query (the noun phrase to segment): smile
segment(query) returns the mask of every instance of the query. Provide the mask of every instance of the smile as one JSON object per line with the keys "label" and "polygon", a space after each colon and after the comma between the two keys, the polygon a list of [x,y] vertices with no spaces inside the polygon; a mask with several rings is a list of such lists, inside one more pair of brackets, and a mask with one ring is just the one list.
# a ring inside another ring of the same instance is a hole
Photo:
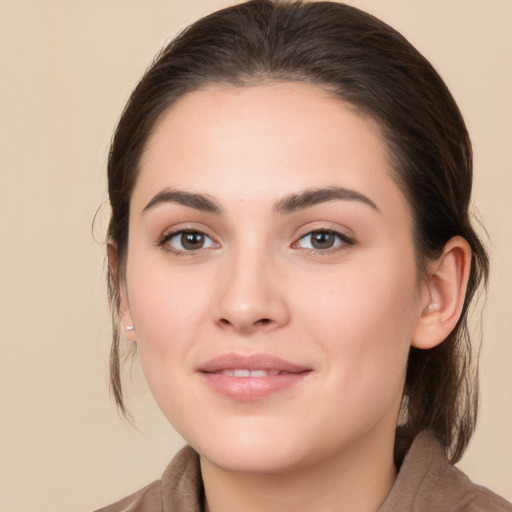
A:
{"label": "smile", "polygon": [[247,356],[235,354],[224,354],[211,360],[200,366],[199,373],[210,389],[216,393],[236,401],[251,401],[260,400],[280,392],[291,389],[303,381],[306,377],[312,373],[312,369],[266,354],[258,354]]}
{"label": "smile", "polygon": [[280,374],[281,372],[277,370],[260,370],[238,369],[228,369],[230,370],[225,370],[214,372],[216,374],[232,376],[237,378],[248,377],[260,378],[261,377],[274,376]]}

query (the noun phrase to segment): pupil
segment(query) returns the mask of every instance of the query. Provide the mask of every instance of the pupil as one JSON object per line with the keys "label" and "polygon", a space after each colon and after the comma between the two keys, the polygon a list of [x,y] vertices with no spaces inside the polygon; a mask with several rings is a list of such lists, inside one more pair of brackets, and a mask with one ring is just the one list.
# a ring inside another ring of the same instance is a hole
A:
{"label": "pupil", "polygon": [[324,249],[332,247],[334,241],[334,237],[332,233],[324,232],[317,232],[312,235],[312,245],[317,249]]}
{"label": "pupil", "polygon": [[184,232],[181,236],[181,240],[182,246],[186,249],[194,250],[199,248],[203,245],[204,241],[204,236],[202,233],[190,232]]}

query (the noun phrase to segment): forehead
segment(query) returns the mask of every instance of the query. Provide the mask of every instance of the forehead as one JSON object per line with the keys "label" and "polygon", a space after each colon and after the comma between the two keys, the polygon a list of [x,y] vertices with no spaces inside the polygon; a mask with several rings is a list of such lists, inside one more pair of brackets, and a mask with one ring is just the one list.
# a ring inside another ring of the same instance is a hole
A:
{"label": "forehead", "polygon": [[308,188],[337,185],[358,190],[367,194],[383,195],[393,189],[393,196],[399,192],[391,176],[387,149],[377,123],[359,113],[321,88],[313,85],[290,83],[281,83],[244,87],[212,87],[187,94],[162,116],[155,128],[144,153],[134,194],[146,199],[163,187],[177,187],[219,195],[236,193],[238,198],[249,200],[271,198]]}
{"label": "forehead", "polygon": [[[183,96],[160,117],[149,140],[144,157],[153,156],[164,145],[172,144],[171,134],[177,145],[185,141],[206,145],[214,140],[218,152],[227,148],[217,144],[222,137],[240,142],[243,137],[246,143],[241,149],[245,151],[261,142],[261,148],[270,149],[279,145],[291,147],[297,154],[314,146],[328,146],[335,138],[339,145],[353,132],[367,147],[371,144],[379,153],[387,153],[379,125],[370,116],[359,113],[356,107],[343,101],[320,86],[291,82],[280,82],[248,86],[213,86],[191,92]],[[300,147],[293,145],[299,139],[307,140],[308,144]],[[363,134],[372,135],[373,141],[368,137],[362,138]],[[237,148],[231,147],[228,152],[233,153]]]}

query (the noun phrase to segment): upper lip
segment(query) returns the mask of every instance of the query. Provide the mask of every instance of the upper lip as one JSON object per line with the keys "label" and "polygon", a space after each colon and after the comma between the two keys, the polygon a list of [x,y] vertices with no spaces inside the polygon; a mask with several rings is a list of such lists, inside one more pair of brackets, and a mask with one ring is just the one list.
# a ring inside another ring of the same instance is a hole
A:
{"label": "upper lip", "polygon": [[283,372],[296,373],[310,371],[311,368],[295,364],[280,358],[267,354],[263,354],[241,355],[233,353],[228,353],[217,356],[206,362],[199,367],[199,372],[210,373],[218,372],[224,370],[239,369],[276,371]]}

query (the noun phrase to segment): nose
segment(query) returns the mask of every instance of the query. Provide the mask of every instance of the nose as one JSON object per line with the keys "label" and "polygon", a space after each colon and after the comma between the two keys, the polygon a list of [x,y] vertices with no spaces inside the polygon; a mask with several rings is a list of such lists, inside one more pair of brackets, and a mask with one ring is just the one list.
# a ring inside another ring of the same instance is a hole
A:
{"label": "nose", "polygon": [[287,324],[290,316],[286,296],[286,289],[283,282],[279,277],[279,270],[269,259],[257,254],[253,254],[246,257],[234,258],[228,262],[223,285],[219,291],[218,300],[215,313],[215,321],[220,328],[234,330],[244,334],[249,334],[261,331],[271,331]]}

